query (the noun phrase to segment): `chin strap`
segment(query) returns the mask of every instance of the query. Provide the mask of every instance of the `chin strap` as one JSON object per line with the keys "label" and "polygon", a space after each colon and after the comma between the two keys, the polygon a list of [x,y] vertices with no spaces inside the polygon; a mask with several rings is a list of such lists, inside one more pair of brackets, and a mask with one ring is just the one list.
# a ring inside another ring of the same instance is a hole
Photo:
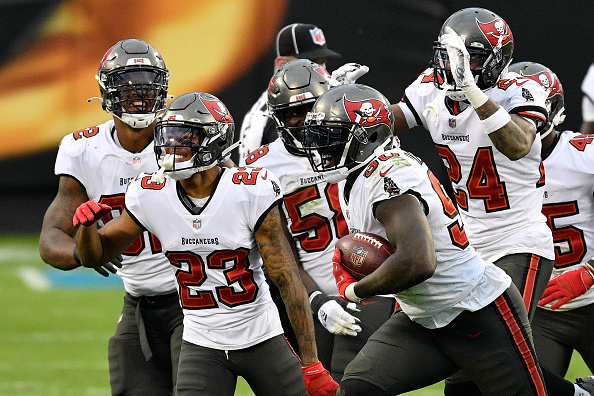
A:
{"label": "chin strap", "polygon": [[430,113],[432,122],[437,122],[437,117],[439,113],[439,105],[441,101],[443,101],[447,94],[446,90],[442,89],[438,95],[434,100],[429,103],[425,105],[423,112],[423,116],[427,118]]}
{"label": "chin strap", "polygon": [[160,167],[156,174],[156,181],[161,184],[164,180],[164,171],[173,169],[174,159],[174,155],[172,154],[167,154],[163,157],[162,157],[158,160],[158,164]]}

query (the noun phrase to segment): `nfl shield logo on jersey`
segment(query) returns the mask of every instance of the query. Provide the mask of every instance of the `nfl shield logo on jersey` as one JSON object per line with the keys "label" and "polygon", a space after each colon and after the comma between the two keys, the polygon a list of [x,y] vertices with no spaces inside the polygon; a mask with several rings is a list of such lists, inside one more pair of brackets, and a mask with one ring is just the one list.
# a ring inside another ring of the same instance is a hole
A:
{"label": "nfl shield logo on jersey", "polygon": [[350,260],[353,265],[358,267],[362,266],[363,263],[367,254],[367,253],[363,248],[359,247],[354,247],[351,253],[351,255]]}
{"label": "nfl shield logo on jersey", "polygon": [[193,228],[198,229],[202,228],[201,227],[201,219],[194,219],[193,222]]}
{"label": "nfl shield logo on jersey", "polygon": [[324,35],[321,29],[320,28],[310,29],[310,33],[314,42],[315,43],[321,46],[322,46],[326,43]]}
{"label": "nfl shield logo on jersey", "polygon": [[456,126],[456,119],[454,118],[450,118],[449,121],[449,127],[451,128],[455,128]]}
{"label": "nfl shield logo on jersey", "polygon": [[133,158],[133,166],[136,167],[140,166],[141,164],[141,158],[137,156]]}

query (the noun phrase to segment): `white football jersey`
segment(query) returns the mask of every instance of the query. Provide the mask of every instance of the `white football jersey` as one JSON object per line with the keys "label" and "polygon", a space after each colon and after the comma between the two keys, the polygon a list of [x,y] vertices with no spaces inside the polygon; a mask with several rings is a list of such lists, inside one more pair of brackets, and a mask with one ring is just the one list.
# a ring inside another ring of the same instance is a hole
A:
{"label": "white football jersey", "polygon": [[289,229],[293,235],[300,263],[316,283],[320,291],[328,295],[338,295],[336,283],[332,270],[332,259],[336,241],[349,233],[347,224],[340,208],[339,197],[339,184],[330,184],[326,182],[323,173],[314,172],[307,157],[293,155],[288,152],[281,140],[277,140],[251,153],[244,161],[248,166],[263,167],[272,171],[280,180],[284,195],[284,209]]}
{"label": "white football jersey", "polygon": [[[594,257],[594,147],[594,135],[584,135],[570,131],[566,131],[559,134],[559,139],[552,152],[544,161],[546,177],[543,211],[553,232],[556,257],[552,277],[556,276],[563,272],[581,267],[582,263],[586,262]],[[573,309],[594,303],[594,288],[557,309],[560,311]]]}
{"label": "white football jersey", "polygon": [[[141,153],[132,153],[122,148],[116,141],[117,138],[113,119],[103,124],[81,130],[65,136],[61,141],[55,165],[55,175],[71,175],[83,185],[89,199],[112,206],[112,213],[98,222],[99,226],[120,215],[125,206],[124,195],[128,184],[141,172],[158,170],[152,142]],[[159,240],[153,235],[146,231],[123,253],[123,267],[116,272],[122,280],[126,291],[133,296],[157,295],[175,292],[175,281],[168,261],[163,254]]]}
{"label": "white football jersey", "polygon": [[233,168],[224,170],[213,193],[200,211],[192,210],[190,201],[178,182],[167,177],[163,183],[157,183],[153,174],[140,174],[130,185],[126,194],[126,209],[137,222],[158,237],[174,270],[184,316],[184,328],[183,339],[194,344],[221,350],[233,350],[249,347],[283,332],[278,312],[269,292],[254,234],[260,223],[274,206],[279,204],[282,197],[281,184],[271,171],[265,169]]}
{"label": "white football jersey", "polygon": [[266,89],[261,95],[249,111],[245,116],[240,129],[240,144],[238,149],[240,161],[244,159],[249,153],[258,148],[262,144],[262,140],[264,129],[269,117],[267,107],[268,93]]}
{"label": "white football jersey", "polygon": [[[452,108],[447,107],[444,99],[438,101],[439,113],[436,122],[432,121],[430,113],[423,117],[426,105],[436,99],[442,92],[433,85],[433,69],[426,69],[406,90],[400,106],[411,111],[417,124],[428,130],[447,169],[466,230],[470,240],[483,259],[493,261],[510,254],[519,253],[533,253],[549,259],[554,258],[551,233],[541,212],[544,177],[541,166],[541,140],[536,138],[529,153],[523,158],[513,161],[497,150],[481,126],[479,118],[473,108],[467,105],[462,109],[457,101]],[[511,114],[521,115],[540,125],[546,120],[547,113],[545,105],[546,93],[538,83],[529,79],[516,80],[517,74],[509,72],[496,86],[485,91],[486,95]]]}
{"label": "white football jersey", "polygon": [[367,168],[356,178],[349,195],[345,197],[347,219],[351,232],[364,231],[387,237],[384,227],[375,217],[374,207],[380,202],[404,194],[409,194],[417,198],[427,217],[431,229],[438,264],[435,272],[431,278],[395,295],[403,310],[410,318],[427,328],[437,328],[445,326],[464,310],[476,311],[491,303],[506,289],[511,285],[511,278],[502,270],[491,263],[481,259],[469,242],[455,206],[437,179],[420,159],[401,149],[392,149],[373,160]]}

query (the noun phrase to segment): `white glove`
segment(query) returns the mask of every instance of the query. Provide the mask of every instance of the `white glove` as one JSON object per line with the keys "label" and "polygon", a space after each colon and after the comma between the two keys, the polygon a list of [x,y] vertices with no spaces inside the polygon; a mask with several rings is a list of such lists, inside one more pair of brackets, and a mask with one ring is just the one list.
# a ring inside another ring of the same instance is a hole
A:
{"label": "white glove", "polygon": [[365,74],[369,71],[369,67],[355,63],[348,63],[335,70],[331,73],[331,78],[329,83],[330,87],[334,87],[347,84],[351,84],[355,83],[358,78]]}
{"label": "white glove", "polygon": [[470,67],[470,56],[467,50],[463,39],[450,27],[446,27],[444,33],[440,36],[439,41],[447,50],[450,63],[450,69],[454,78],[457,87],[460,88],[468,100],[474,108],[478,108],[489,99],[478,87]]}
{"label": "white glove", "polygon": [[345,309],[355,312],[359,311],[354,303],[349,303],[341,298],[337,297],[325,296],[320,291],[312,293],[310,300],[313,313],[317,315],[320,322],[327,330],[333,334],[355,336],[363,329],[357,324],[361,321],[349,313]]}
{"label": "white glove", "polygon": [[466,87],[476,84],[470,68],[470,56],[467,50],[463,39],[450,27],[445,27],[445,33],[440,36],[439,41],[447,50],[450,63],[450,69],[453,75],[457,87],[463,90]]}

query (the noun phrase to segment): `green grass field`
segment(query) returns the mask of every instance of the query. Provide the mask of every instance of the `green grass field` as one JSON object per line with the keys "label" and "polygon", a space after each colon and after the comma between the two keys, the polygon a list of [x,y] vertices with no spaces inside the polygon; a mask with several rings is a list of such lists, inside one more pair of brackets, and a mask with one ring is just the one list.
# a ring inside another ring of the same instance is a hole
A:
{"label": "green grass field", "polygon": [[[107,343],[115,328],[122,304],[123,289],[116,279],[105,279],[88,268],[65,272],[54,269],[42,262],[38,255],[37,236],[0,236],[0,396],[101,396],[110,394],[107,358]],[[591,374],[580,357],[575,355],[567,378],[572,379]],[[413,396],[432,396],[443,395],[443,384],[437,384],[431,387],[406,394]],[[248,385],[240,379],[235,395],[246,396],[253,395]]]}

